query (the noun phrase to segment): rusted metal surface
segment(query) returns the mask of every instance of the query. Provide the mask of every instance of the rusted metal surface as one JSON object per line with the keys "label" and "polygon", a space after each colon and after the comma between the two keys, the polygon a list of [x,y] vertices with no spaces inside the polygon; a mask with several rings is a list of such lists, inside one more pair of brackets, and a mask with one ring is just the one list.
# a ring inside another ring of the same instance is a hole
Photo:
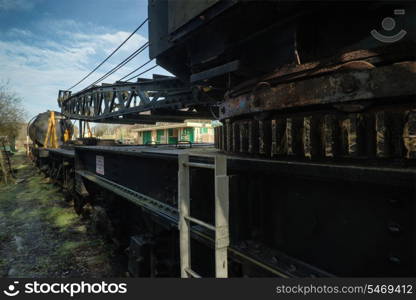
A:
{"label": "rusted metal surface", "polygon": [[[375,66],[366,61],[349,61],[345,64],[336,67],[336,72],[315,76],[313,64],[287,68],[280,73],[312,69],[306,76],[302,73],[299,77],[292,77],[292,81],[273,85],[270,77],[265,81],[258,82],[251,92],[231,98],[227,98],[220,108],[220,117],[227,128],[233,128],[224,138],[222,129],[217,129],[218,139],[227,139],[230,148],[218,143],[217,147],[227,152],[275,159],[318,160],[356,160],[362,163],[403,161],[410,162],[416,157],[416,105],[415,101],[416,89],[416,61],[405,61]],[[366,51],[345,56],[344,60],[370,54]],[[240,134],[230,134],[235,131]]]}
{"label": "rusted metal surface", "polygon": [[406,157],[409,158],[416,158],[416,110],[412,110],[407,113],[405,117],[406,121],[403,132],[403,139],[406,150]]}
{"label": "rusted metal surface", "polygon": [[[364,111],[354,112],[345,112],[335,109],[309,112],[289,113],[275,113],[264,119],[256,120],[251,118],[245,119],[227,119],[224,126],[216,128],[217,140],[225,140],[225,143],[216,144],[216,147],[226,152],[275,159],[287,159],[316,160],[353,159],[363,162],[370,163],[374,160],[384,161],[388,159],[397,161],[397,159],[409,161],[416,158],[416,103],[407,103],[392,108],[388,106],[370,108]],[[411,102],[414,98],[406,97],[403,102]]]}
{"label": "rusted metal surface", "polygon": [[411,61],[415,59],[416,53],[416,44],[409,42],[403,43],[395,44],[373,49],[365,49],[342,53],[336,56],[327,58],[322,60],[295,65],[285,65],[277,69],[271,74],[257,78],[252,79],[241,84],[232,89],[228,94],[233,97],[248,91],[251,91],[258,82],[280,83],[297,80],[308,77],[326,74],[342,69],[366,69],[374,67],[374,65],[383,64],[390,62]]}
{"label": "rusted metal surface", "polygon": [[377,68],[353,70],[346,70],[324,76],[286,83],[274,86],[267,85],[263,85],[252,92],[234,98],[226,99],[220,107],[220,119],[224,119],[253,113],[266,112],[276,110],[299,108],[305,108],[310,106],[337,105],[344,105],[359,100],[370,100],[375,103],[392,97],[405,96],[412,96],[416,95],[416,87],[414,83],[416,80],[416,63],[412,61],[410,62],[403,62]]}

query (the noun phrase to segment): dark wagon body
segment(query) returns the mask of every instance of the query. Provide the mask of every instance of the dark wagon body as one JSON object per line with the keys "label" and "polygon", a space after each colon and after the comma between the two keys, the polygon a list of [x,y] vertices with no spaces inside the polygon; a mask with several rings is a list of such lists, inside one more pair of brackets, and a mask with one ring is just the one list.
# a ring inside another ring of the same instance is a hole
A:
{"label": "dark wagon body", "polygon": [[383,1],[322,1],[233,1],[151,0],[149,4],[149,22],[150,58],[156,58],[159,64],[183,80],[202,85],[210,85],[223,91],[230,90],[240,83],[265,74],[285,65],[303,64],[322,60],[356,50],[369,49],[380,52],[381,43],[370,35],[371,30],[380,28],[382,19],[393,14],[394,9],[404,9],[406,13],[396,18],[397,26],[407,29],[409,34],[402,41],[415,41],[414,30],[410,30],[414,25],[414,6],[410,3],[387,3]]}
{"label": "dark wagon body", "polygon": [[[216,148],[237,159],[230,161],[238,170],[231,181],[232,241],[245,244],[255,241],[335,275],[344,276],[410,276],[415,274],[415,233],[414,146],[415,106],[415,5],[411,3],[314,1],[158,1],[149,1],[149,17],[150,55],[162,66],[183,80],[201,88],[219,101],[219,117],[223,125],[216,128]],[[407,33],[396,42],[386,43],[374,37],[374,30],[384,35],[400,34],[401,29]],[[384,25],[392,19],[396,28],[389,32]]]}
{"label": "dark wagon body", "polygon": [[[215,130],[215,145],[205,146],[76,146],[74,150],[74,186],[78,211],[91,210],[102,217],[107,232],[120,237],[120,246],[129,249],[129,271],[136,276],[178,276],[180,259],[178,229],[179,157],[186,152],[196,164],[213,163],[202,154],[226,155],[229,183],[229,230],[228,264],[229,276],[270,276],[293,277],[338,276],[358,277],[369,276],[416,276],[416,211],[415,194],[416,122],[415,5],[409,2],[267,1],[225,1],[149,0],[149,25],[150,57],[177,77],[187,88],[186,96],[198,94],[188,105],[188,114],[204,102],[203,116],[208,113],[222,122]],[[214,181],[212,170],[190,168],[191,214],[209,224],[214,222]],[[204,276],[214,276],[213,234],[196,225],[192,227],[192,269]],[[383,42],[373,35],[373,29],[384,35],[393,35],[405,30],[405,35],[394,42]],[[117,119],[122,112],[115,111],[99,120],[135,122],[132,110],[128,118]],[[394,18],[396,27],[391,31],[380,28],[385,18]],[[73,109],[71,117],[88,120],[87,116]],[[181,98],[169,104],[182,110]],[[91,95],[81,93],[78,100],[91,99]],[[163,114],[152,115],[153,122]],[[173,117],[168,110],[163,118]],[[119,81],[116,88],[125,87]]]}

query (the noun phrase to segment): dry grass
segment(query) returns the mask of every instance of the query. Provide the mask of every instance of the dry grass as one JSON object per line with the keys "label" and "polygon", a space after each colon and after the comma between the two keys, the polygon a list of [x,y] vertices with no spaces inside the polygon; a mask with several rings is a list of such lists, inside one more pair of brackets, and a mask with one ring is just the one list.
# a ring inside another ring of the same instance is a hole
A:
{"label": "dry grass", "polygon": [[23,154],[13,156],[13,166],[17,171],[17,177],[24,180],[19,180],[17,184],[5,185],[0,186],[0,276],[21,277],[95,277],[118,276],[122,274],[115,274],[113,268],[113,248],[98,235],[91,230],[86,222],[81,220],[64,198],[58,187],[51,184],[32,165]]}

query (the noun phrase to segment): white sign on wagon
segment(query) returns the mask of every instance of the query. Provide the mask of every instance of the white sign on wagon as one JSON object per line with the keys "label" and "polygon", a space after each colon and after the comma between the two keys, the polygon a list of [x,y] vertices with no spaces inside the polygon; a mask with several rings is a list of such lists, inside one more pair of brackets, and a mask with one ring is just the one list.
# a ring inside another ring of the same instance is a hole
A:
{"label": "white sign on wagon", "polygon": [[99,174],[104,175],[104,157],[102,156],[97,155],[96,158],[96,173]]}

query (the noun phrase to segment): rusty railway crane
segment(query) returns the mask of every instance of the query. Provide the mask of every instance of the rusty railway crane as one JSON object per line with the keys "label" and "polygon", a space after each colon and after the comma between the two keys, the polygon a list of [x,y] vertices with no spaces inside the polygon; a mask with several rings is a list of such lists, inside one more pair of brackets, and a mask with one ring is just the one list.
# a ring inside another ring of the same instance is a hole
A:
{"label": "rusty railway crane", "polygon": [[270,276],[293,277],[338,276],[416,276],[415,231],[416,120],[415,7],[414,3],[274,1],[222,1],[148,0],[150,57],[175,76],[96,86],[75,94],[63,90],[59,97],[62,113],[73,119],[121,123],[143,123],[180,120],[196,117],[218,118],[223,125],[216,128],[215,148],[204,146],[182,149],[167,146],[149,147],[79,146],[73,150],[75,177],[73,187],[80,212],[87,205],[105,208],[114,230],[121,232],[130,257],[129,270],[137,276]]}

